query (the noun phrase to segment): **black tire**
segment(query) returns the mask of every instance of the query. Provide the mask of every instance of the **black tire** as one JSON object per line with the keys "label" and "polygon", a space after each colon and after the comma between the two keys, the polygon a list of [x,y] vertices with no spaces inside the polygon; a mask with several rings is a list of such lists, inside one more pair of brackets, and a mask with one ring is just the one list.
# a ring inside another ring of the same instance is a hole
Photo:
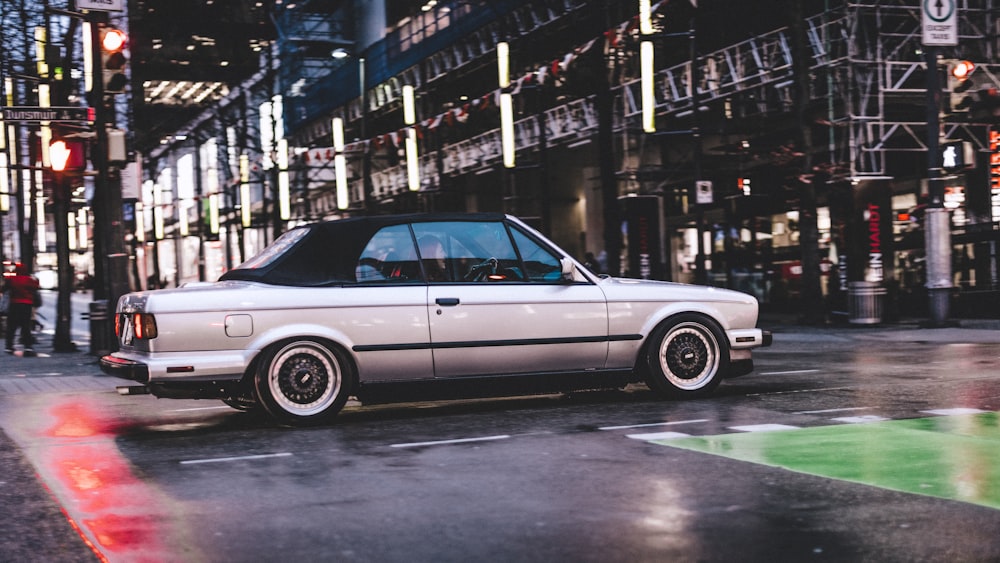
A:
{"label": "black tire", "polygon": [[229,396],[221,399],[224,404],[236,410],[247,412],[265,412],[259,401],[256,397],[254,387],[252,382],[252,378],[245,378],[239,385],[232,388]]}
{"label": "black tire", "polygon": [[255,402],[250,402],[239,399],[222,399],[222,402],[233,409],[244,412],[257,412],[262,410],[260,404]]}
{"label": "black tire", "polygon": [[341,350],[329,343],[307,338],[295,338],[279,342],[269,347],[263,352],[254,377],[255,390],[260,403],[271,416],[281,423],[296,426],[308,426],[330,422],[342,408],[350,395],[354,377],[352,364]]}
{"label": "black tire", "polygon": [[681,314],[667,320],[653,331],[646,349],[647,370],[646,381],[650,388],[668,397],[691,398],[708,395],[717,387],[726,374],[729,364],[729,346],[724,333],[715,322],[706,317],[696,314]]}

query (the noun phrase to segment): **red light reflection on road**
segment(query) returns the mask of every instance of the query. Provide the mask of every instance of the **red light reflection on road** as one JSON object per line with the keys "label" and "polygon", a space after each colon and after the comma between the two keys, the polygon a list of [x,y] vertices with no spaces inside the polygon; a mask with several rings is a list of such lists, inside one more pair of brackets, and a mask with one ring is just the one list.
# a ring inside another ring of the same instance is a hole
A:
{"label": "red light reflection on road", "polygon": [[42,434],[52,441],[41,455],[41,471],[49,476],[50,487],[62,504],[72,523],[95,549],[99,557],[106,560],[159,561],[170,559],[160,539],[157,523],[149,508],[162,505],[155,490],[136,477],[128,461],[117,448],[114,441],[116,428],[114,424],[101,418],[94,409],[79,398],[56,403],[49,411],[53,422]]}

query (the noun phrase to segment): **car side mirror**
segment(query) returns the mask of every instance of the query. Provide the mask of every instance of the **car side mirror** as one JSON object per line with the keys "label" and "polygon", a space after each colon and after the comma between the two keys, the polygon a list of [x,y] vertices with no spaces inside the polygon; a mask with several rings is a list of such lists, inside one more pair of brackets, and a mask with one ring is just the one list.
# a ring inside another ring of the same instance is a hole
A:
{"label": "car side mirror", "polygon": [[571,282],[575,280],[575,265],[572,259],[564,257],[560,260],[562,280],[566,282]]}

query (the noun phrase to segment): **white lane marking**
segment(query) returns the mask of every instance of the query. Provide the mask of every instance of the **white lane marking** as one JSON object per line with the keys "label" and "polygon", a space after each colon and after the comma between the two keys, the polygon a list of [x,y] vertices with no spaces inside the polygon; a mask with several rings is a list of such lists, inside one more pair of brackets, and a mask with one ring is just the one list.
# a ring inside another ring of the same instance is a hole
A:
{"label": "white lane marking", "polygon": [[444,445],[488,441],[507,439],[511,437],[510,435],[497,435],[484,437],[457,439],[409,443],[390,444],[390,447],[397,448],[417,447],[439,445]]}
{"label": "white lane marking", "polygon": [[282,453],[266,454],[217,458],[209,458],[190,460],[184,460],[179,463],[181,464],[196,464],[213,463],[237,461],[262,459],[271,458],[292,456],[294,454],[287,452]]}
{"label": "white lane marking", "polygon": [[791,414],[820,414],[825,413],[840,412],[862,410],[866,410],[874,407],[851,407],[849,408],[823,409],[824,410],[797,411]]}
{"label": "white lane marking", "polygon": [[224,409],[235,410],[231,407],[226,405],[218,405],[220,406],[199,407],[176,409],[169,410],[168,412],[186,412],[191,411],[214,410]]}
{"label": "white lane marking", "polygon": [[629,434],[627,437],[633,439],[646,441],[655,440],[673,439],[678,438],[691,437],[687,434],[678,432],[661,432],[659,433]]}
{"label": "white lane marking", "polygon": [[888,418],[876,415],[862,415],[864,416],[846,417],[838,417],[830,419],[835,421],[854,424],[861,423],[877,422],[891,420]]}
{"label": "white lane marking", "polygon": [[854,388],[845,386],[845,387],[820,388],[814,389],[802,389],[786,391],[777,391],[758,393],[750,393],[746,395],[747,397],[790,394],[809,393],[828,391],[850,390]]}
{"label": "white lane marking", "polygon": [[631,425],[613,426],[600,427],[599,430],[605,431],[614,430],[660,426],[664,426],[686,424],[705,422],[708,422],[708,419],[694,419],[690,420],[674,421],[667,422],[651,423]]}
{"label": "white lane marking", "polygon": [[757,374],[763,376],[770,375],[785,375],[796,374],[811,373],[818,372],[818,369],[805,369],[803,370],[792,370],[786,371],[764,372]]}
{"label": "white lane marking", "polygon": [[728,429],[746,432],[765,432],[798,429],[800,427],[780,424],[757,424],[753,425],[731,426]]}
{"label": "white lane marking", "polygon": [[946,409],[925,410],[920,412],[929,414],[945,416],[949,416],[990,412],[988,411],[972,408],[950,408]]}

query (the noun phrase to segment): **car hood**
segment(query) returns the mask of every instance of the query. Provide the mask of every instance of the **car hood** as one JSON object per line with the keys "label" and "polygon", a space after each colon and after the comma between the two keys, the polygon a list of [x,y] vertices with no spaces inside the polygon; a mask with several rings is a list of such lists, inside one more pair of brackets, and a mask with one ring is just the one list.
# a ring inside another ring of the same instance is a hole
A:
{"label": "car hood", "polygon": [[742,292],[721,288],[662,281],[625,278],[604,277],[598,281],[609,301],[701,301],[739,303],[757,306],[757,300],[754,296]]}

